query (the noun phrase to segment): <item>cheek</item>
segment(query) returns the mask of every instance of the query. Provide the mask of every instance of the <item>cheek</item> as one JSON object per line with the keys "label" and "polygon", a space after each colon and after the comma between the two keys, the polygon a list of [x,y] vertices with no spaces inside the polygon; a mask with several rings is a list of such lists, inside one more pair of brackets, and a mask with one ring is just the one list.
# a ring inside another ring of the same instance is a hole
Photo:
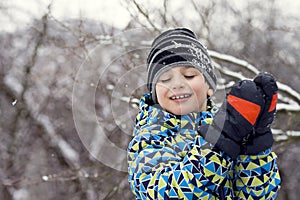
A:
{"label": "cheek", "polygon": [[162,97],[166,94],[168,90],[167,90],[166,86],[159,84],[160,85],[157,84],[155,88],[156,92],[157,98]]}
{"label": "cheek", "polygon": [[197,97],[198,101],[202,102],[202,101],[206,100],[207,96],[208,86],[205,85],[207,84],[199,84],[199,82],[195,82],[197,83],[194,83],[190,85],[193,91]]}

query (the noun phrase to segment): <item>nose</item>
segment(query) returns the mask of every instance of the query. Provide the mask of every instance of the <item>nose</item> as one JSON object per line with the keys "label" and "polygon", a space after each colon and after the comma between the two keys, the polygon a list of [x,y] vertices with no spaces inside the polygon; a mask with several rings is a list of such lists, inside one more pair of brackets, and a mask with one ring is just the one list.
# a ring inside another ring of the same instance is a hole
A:
{"label": "nose", "polygon": [[172,85],[172,89],[175,90],[177,89],[184,88],[184,84],[181,82],[177,82],[173,84]]}
{"label": "nose", "polygon": [[185,87],[185,80],[180,76],[175,76],[171,84],[172,84],[171,87],[173,90],[180,89]]}

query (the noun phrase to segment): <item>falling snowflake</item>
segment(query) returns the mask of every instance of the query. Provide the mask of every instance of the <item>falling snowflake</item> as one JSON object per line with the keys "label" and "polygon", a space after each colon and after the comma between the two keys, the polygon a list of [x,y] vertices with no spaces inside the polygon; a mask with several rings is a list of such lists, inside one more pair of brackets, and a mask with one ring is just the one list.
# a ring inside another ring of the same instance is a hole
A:
{"label": "falling snowflake", "polygon": [[17,102],[17,99],[15,99],[12,103],[13,106],[15,106]]}
{"label": "falling snowflake", "polygon": [[43,177],[42,175],[42,179],[45,181],[48,181],[49,179],[49,177],[45,175]]}

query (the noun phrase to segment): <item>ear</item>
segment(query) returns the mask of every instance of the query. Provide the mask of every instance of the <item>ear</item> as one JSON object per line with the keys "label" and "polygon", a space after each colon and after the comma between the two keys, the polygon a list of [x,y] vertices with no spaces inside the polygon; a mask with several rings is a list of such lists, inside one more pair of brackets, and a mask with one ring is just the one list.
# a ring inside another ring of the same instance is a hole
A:
{"label": "ear", "polygon": [[210,98],[213,94],[213,90],[212,89],[208,89],[207,94]]}

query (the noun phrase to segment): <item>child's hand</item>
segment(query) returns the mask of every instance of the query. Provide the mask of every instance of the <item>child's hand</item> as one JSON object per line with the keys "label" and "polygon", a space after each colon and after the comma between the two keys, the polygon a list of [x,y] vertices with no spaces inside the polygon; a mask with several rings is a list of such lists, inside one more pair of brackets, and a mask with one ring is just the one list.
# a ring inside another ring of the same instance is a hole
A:
{"label": "child's hand", "polygon": [[271,123],[273,122],[275,113],[276,111],[276,107],[278,95],[278,88],[274,77],[269,73],[260,73],[259,75],[255,77],[254,81],[256,85],[260,88],[261,88],[262,93],[265,100],[265,105],[263,111],[260,116],[260,118],[257,123],[255,127],[256,134],[264,134],[266,130],[270,128]]}
{"label": "child's hand", "polygon": [[260,114],[263,109],[264,105],[264,100],[263,96],[262,89],[256,85],[253,81],[248,80],[244,80],[235,84],[232,89],[227,96],[219,111],[217,112],[211,125],[201,125],[197,131],[204,137],[206,141],[210,142],[233,158],[236,158],[241,152],[241,147],[246,144],[251,137],[250,137],[254,132],[254,127]]}
{"label": "child's hand", "polygon": [[276,108],[277,101],[278,89],[275,78],[271,74],[267,73],[261,73],[255,77],[254,82],[261,90],[265,103],[264,108],[255,126],[255,132],[253,136],[253,140],[244,146],[244,150],[243,150],[245,154],[252,154],[254,155],[271,147],[273,143],[273,138],[270,126],[274,119]]}

